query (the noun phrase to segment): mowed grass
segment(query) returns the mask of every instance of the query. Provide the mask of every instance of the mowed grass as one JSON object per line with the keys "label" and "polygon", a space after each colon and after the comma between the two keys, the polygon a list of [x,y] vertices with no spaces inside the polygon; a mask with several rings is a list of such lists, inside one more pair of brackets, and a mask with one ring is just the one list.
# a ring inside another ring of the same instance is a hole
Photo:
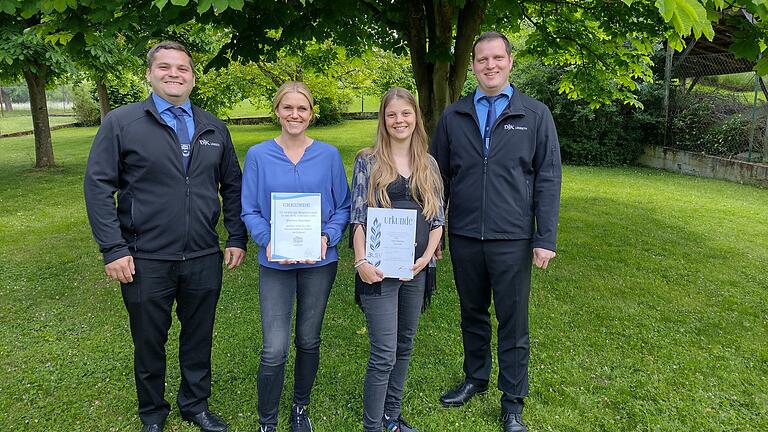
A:
{"label": "mowed grass", "polygon": [[[33,129],[33,122],[30,110],[15,109],[14,111],[4,111],[2,117],[0,117],[0,134],[6,134],[31,130]],[[51,108],[48,113],[69,114],[65,116],[59,116],[49,117],[50,126],[55,126],[64,124],[75,123],[77,120],[71,111],[67,112],[60,109]]]}
{"label": "mowed grass", "polygon": [[[534,271],[530,311],[531,335],[530,392],[524,417],[532,431],[768,431],[768,209],[768,190],[638,168],[613,169],[565,167],[558,256],[546,272]],[[0,139],[0,428],[4,430],[55,431],[136,431],[140,426],[136,415],[130,332],[118,285],[104,278],[100,255],[89,231],[82,196],[82,177],[94,127],[53,132],[58,168],[44,171],[33,170],[33,137]],[[462,408],[441,409],[437,397],[462,378],[462,353],[457,300],[448,259],[440,267],[439,290],[430,309],[422,317],[405,394],[404,414],[421,431],[499,431],[499,391],[493,390]],[[260,340],[256,247],[251,245],[248,260],[242,267],[225,275],[214,340],[212,409],[229,421],[234,431],[257,431],[256,386]],[[317,431],[361,431],[362,381],[369,351],[364,318],[354,302],[350,251],[342,246],[340,268],[324,323],[321,363],[310,411]],[[354,121],[335,127],[311,129],[310,135],[339,146],[349,171],[356,150],[373,142],[375,121]],[[240,160],[251,145],[278,134],[273,126],[232,127]],[[179,380],[177,357],[179,325],[174,322],[168,345],[167,399],[173,403]],[[281,431],[286,431],[293,380],[288,372],[281,407]],[[183,422],[174,406],[165,430],[191,432],[197,429]]]}

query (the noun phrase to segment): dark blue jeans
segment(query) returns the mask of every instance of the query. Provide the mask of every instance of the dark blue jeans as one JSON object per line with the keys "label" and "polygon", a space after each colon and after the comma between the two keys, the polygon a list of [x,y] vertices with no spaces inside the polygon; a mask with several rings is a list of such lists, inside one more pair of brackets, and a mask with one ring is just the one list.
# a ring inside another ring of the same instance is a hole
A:
{"label": "dark blue jeans", "polygon": [[381,287],[381,295],[361,295],[361,301],[367,324],[370,343],[370,355],[364,382],[363,407],[363,425],[365,431],[381,431],[383,414],[396,419],[400,415],[403,392],[423,301],[426,277],[426,271],[421,271],[413,280],[405,282],[389,278],[383,280]]}
{"label": "dark blue jeans", "polygon": [[262,348],[259,371],[257,377],[259,422],[263,425],[277,425],[279,404],[284,380],[284,368],[288,355],[292,327],[294,303],[296,304],[296,331],[294,342],[296,349],[296,358],[294,370],[294,387],[293,404],[308,405],[310,401],[310,394],[318,368],[321,327],[331,288],[335,279],[337,268],[337,261],[323,266],[299,269],[281,270],[260,266],[260,277],[259,288],[262,331]]}

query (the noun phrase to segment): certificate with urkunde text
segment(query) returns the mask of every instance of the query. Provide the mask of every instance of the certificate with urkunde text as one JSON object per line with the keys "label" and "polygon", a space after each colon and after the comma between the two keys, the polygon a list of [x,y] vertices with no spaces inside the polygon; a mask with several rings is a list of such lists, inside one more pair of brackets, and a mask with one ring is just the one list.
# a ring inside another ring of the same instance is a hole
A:
{"label": "certificate with urkunde text", "polygon": [[412,268],[414,260],[417,210],[394,209],[388,208],[369,208],[367,214],[366,249],[366,258],[368,262],[382,271],[385,277],[409,279],[413,278]]}
{"label": "certificate with urkunde text", "polygon": [[272,192],[271,197],[271,261],[288,260],[306,260],[319,261],[321,257],[321,198],[319,193],[284,193]]}

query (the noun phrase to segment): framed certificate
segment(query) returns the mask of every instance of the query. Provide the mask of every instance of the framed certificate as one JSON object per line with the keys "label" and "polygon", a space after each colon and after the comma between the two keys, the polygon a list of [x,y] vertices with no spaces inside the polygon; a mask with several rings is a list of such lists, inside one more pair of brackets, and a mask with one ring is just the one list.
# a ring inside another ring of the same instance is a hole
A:
{"label": "framed certificate", "polygon": [[319,261],[321,257],[321,197],[319,193],[282,193],[272,192],[271,197],[271,261],[288,260],[308,260]]}
{"label": "framed certificate", "polygon": [[382,208],[369,208],[367,213],[366,258],[369,263],[380,269],[385,277],[411,279],[413,275],[412,268],[414,261],[417,210]]}

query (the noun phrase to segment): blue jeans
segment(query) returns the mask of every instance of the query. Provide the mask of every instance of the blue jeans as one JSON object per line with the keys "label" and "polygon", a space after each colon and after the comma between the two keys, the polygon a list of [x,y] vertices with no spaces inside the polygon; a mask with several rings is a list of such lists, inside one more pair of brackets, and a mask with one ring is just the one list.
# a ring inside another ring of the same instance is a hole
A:
{"label": "blue jeans", "polygon": [[321,327],[331,288],[335,279],[337,268],[337,261],[323,266],[297,269],[281,270],[260,266],[259,290],[262,331],[262,349],[257,382],[259,422],[263,425],[277,425],[279,404],[284,380],[284,368],[288,355],[292,326],[294,301],[296,305],[296,332],[294,342],[296,349],[296,360],[294,370],[294,388],[293,403],[301,405],[308,405],[310,401],[310,394],[318,368]]}
{"label": "blue jeans", "polygon": [[380,295],[361,295],[362,308],[366,317],[370,344],[370,354],[364,383],[363,406],[363,425],[365,431],[381,431],[383,413],[392,418],[400,417],[403,391],[423,301],[426,278],[426,271],[422,271],[410,281],[405,282],[395,279],[387,278],[382,282]]}

